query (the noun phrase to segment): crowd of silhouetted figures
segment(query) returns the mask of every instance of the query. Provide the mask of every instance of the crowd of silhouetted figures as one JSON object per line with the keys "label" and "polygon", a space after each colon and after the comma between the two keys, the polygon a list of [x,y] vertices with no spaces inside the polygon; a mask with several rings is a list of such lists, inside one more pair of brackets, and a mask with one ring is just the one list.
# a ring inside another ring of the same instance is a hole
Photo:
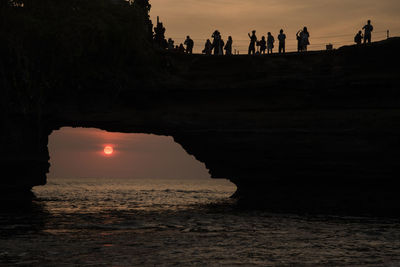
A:
{"label": "crowd of silhouetted figures", "polygon": [[[154,39],[157,44],[168,51],[173,53],[186,54],[193,54],[194,42],[188,35],[185,41],[176,46],[171,37],[167,41],[164,36],[165,30],[162,23],[157,18],[157,27],[154,28]],[[216,29],[211,36],[211,40],[207,39],[202,53],[206,55],[229,55],[238,54],[238,51],[232,51],[233,44],[233,40],[231,36],[229,36],[226,42],[223,39],[221,33]],[[251,55],[272,54],[275,46],[275,39],[271,32],[268,32],[267,37],[263,36],[259,40],[254,29],[251,34],[249,32],[248,34],[250,42],[248,50],[248,54]],[[297,45],[297,52],[306,52],[310,43],[310,34],[306,26],[304,28],[296,33]],[[363,41],[366,43],[371,43],[371,35],[373,28],[369,19],[367,23],[363,28],[364,32],[364,35],[361,30],[354,36],[354,41],[357,45],[361,45]],[[281,29],[277,37],[278,41],[278,53],[283,55],[286,51],[286,35],[283,29]]]}

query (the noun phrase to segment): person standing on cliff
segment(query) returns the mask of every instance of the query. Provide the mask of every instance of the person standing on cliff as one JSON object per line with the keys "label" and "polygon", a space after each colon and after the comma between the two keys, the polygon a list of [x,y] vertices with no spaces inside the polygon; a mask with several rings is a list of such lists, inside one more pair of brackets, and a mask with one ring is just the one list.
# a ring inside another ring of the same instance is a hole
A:
{"label": "person standing on cliff", "polygon": [[298,52],[301,52],[302,50],[302,43],[301,34],[301,30],[299,30],[296,34],[297,44],[297,48]]}
{"label": "person standing on cliff", "polygon": [[265,37],[266,36],[262,36],[261,40],[259,42],[260,50],[260,54],[265,54],[265,52],[267,47],[267,43]]}
{"label": "person standing on cliff", "polygon": [[278,35],[279,45],[279,53],[285,53],[285,45],[286,35],[282,32],[284,32],[282,28],[280,31],[280,34]]}
{"label": "person standing on cliff", "polygon": [[371,34],[373,30],[373,26],[371,24],[371,20],[368,20],[367,24],[363,27],[364,33],[364,44],[367,43],[371,43]]}
{"label": "person standing on cliff", "polygon": [[274,45],[275,40],[271,33],[272,32],[268,32],[267,39],[267,53],[269,54],[271,53],[272,55],[273,51]]}
{"label": "person standing on cliff", "polygon": [[186,53],[189,54],[193,54],[194,41],[189,37],[191,36],[187,36],[187,37],[184,43],[186,46]]}
{"label": "person standing on cliff", "polygon": [[225,54],[228,55],[232,55],[232,48],[233,40],[231,36],[229,36],[226,44],[224,48],[226,52]]}
{"label": "person standing on cliff", "polygon": [[222,55],[224,54],[223,50],[224,46],[224,43],[221,36],[220,32],[217,30],[212,34],[213,41],[212,45],[214,50],[214,55]]}
{"label": "person standing on cliff", "polygon": [[206,41],[204,50],[202,52],[207,55],[211,55],[212,53],[213,46],[210,40],[211,39],[207,39],[207,41]]}
{"label": "person standing on cliff", "polygon": [[181,43],[178,48],[178,53],[183,54],[185,53],[185,49],[183,44]]}
{"label": "person standing on cliff", "polygon": [[308,31],[307,27],[304,27],[302,32],[300,33],[301,45],[302,51],[307,51],[307,47],[310,43],[309,41],[310,35]]}
{"label": "person standing on cliff", "polygon": [[255,33],[257,32],[254,30],[253,29],[252,34],[251,36],[249,32],[248,35],[250,39],[250,42],[248,54],[251,55],[251,54],[255,55],[256,51],[257,38]]}

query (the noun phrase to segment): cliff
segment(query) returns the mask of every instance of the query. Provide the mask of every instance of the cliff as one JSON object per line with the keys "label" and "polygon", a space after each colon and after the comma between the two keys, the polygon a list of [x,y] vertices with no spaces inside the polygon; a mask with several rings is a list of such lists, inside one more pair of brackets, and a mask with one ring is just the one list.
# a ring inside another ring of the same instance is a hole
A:
{"label": "cliff", "polygon": [[349,46],[337,50],[284,55],[215,57],[162,54],[162,61],[166,69],[152,81],[135,78],[123,85],[89,83],[78,90],[61,86],[53,93],[49,93],[40,105],[40,112],[9,111],[3,118],[1,168],[11,174],[0,179],[2,189],[20,191],[45,183],[48,164],[47,138],[51,131],[64,126],[93,127],[110,131],[170,135],[190,153],[205,164],[214,178],[227,178],[237,185],[236,197],[253,206],[260,205],[275,210],[311,211],[318,208],[327,211],[347,210],[360,212],[398,213],[400,200],[395,188],[400,171],[400,129],[399,56],[400,38],[395,38],[361,47]]}

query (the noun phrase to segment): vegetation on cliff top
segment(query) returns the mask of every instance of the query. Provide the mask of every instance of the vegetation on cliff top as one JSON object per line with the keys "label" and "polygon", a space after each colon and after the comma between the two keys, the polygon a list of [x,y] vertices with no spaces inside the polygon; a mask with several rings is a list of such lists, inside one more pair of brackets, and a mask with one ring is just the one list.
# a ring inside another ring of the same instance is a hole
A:
{"label": "vegetation on cliff top", "polygon": [[75,0],[71,1],[59,0],[0,0],[0,61],[1,105],[7,109],[22,108],[29,112],[37,109],[31,105],[41,105],[46,97],[50,94],[64,93],[68,91],[78,94],[86,89],[109,90],[124,86],[132,86],[133,81],[145,78],[153,72],[157,58],[151,46],[151,22],[148,16],[148,10],[139,5],[121,0]]}

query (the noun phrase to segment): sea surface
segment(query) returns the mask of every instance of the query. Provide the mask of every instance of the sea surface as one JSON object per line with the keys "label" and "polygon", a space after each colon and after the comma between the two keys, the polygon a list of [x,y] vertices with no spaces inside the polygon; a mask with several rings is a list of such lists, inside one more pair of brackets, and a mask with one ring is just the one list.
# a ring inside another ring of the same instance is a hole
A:
{"label": "sea surface", "polygon": [[36,198],[28,208],[0,212],[0,266],[400,266],[400,219],[371,218],[283,214],[275,214],[264,211],[242,209],[229,197],[235,190],[235,186],[224,180],[197,180],[77,179],[52,179],[46,186],[33,188]]}

